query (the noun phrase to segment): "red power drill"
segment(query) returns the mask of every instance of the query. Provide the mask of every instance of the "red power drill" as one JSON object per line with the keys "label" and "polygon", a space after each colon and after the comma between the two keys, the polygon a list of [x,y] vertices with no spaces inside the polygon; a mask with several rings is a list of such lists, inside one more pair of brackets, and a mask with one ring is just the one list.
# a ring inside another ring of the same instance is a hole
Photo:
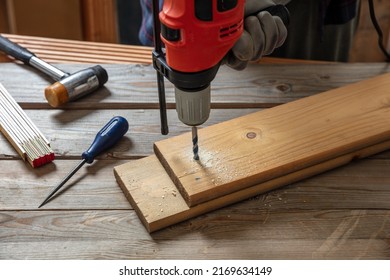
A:
{"label": "red power drill", "polygon": [[[157,72],[157,77],[160,107],[161,129],[163,135],[168,133],[165,98],[164,77],[174,84],[175,90],[176,109],[180,120],[185,124],[193,127],[194,158],[197,159],[197,131],[196,126],[202,124],[208,119],[210,111],[210,83],[215,77],[222,60],[243,33],[244,9],[245,0],[165,0],[161,12],[159,12],[158,0],[153,0],[154,35],[155,47],[153,54],[153,64]],[[276,5],[267,9],[271,14],[275,14],[288,21],[288,11],[283,5]],[[162,48],[162,41],[165,46],[165,53]]]}

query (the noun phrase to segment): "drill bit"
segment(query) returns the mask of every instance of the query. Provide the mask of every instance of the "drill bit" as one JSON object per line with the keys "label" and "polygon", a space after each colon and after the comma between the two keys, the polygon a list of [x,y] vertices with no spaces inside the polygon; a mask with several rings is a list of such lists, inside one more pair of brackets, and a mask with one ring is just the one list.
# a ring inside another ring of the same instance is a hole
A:
{"label": "drill bit", "polygon": [[195,160],[199,160],[198,147],[198,135],[197,128],[196,126],[192,126],[192,135],[193,151],[194,156],[193,159]]}

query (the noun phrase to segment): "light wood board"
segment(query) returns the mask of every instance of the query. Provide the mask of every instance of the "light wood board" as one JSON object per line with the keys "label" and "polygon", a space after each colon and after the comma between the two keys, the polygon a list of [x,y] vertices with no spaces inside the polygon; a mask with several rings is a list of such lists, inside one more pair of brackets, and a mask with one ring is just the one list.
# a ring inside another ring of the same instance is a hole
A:
{"label": "light wood board", "polygon": [[153,155],[139,160],[133,161],[114,167],[114,174],[119,185],[127,198],[137,213],[141,221],[149,232],[153,232],[166,227],[211,211],[254,196],[274,189],[309,177],[323,172],[348,163],[354,160],[372,155],[390,148],[390,140],[382,143],[350,153],[327,161],[253,186],[192,207],[189,207],[174,185],[156,156]]}
{"label": "light wood board", "polygon": [[192,145],[190,133],[156,142],[154,147],[156,154],[189,206],[192,206],[289,174],[385,141],[390,140],[390,73],[380,76],[262,111],[207,127],[199,130],[199,161],[192,160]]}

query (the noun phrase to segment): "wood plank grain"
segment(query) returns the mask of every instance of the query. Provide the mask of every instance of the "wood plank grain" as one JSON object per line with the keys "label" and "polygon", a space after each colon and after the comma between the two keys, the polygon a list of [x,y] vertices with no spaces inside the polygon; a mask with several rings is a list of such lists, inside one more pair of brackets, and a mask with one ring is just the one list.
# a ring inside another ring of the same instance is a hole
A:
{"label": "wood plank grain", "polygon": [[157,160],[156,156],[152,156],[118,166],[114,168],[114,173],[120,187],[135,210],[148,231],[152,232],[185,220],[254,196],[309,177],[348,163],[354,159],[366,157],[389,148],[390,148],[390,140],[383,143],[349,153],[303,169],[237,191],[190,207],[185,198],[181,196],[178,190],[169,177],[161,163]]}
{"label": "wood plank grain", "polygon": [[[212,84],[212,108],[259,108],[270,107],[305,97],[372,77],[389,71],[388,64],[341,64],[336,66],[328,64],[308,65],[260,65],[251,65],[243,71],[234,71],[225,66],[221,68]],[[158,97],[156,87],[156,73],[152,66],[136,65],[112,65],[106,64],[102,66],[108,71],[109,79],[104,88],[74,102],[69,103],[62,108],[67,110],[76,109],[140,108],[138,109],[158,108]],[[11,63],[1,63],[0,68],[0,81],[21,105],[24,108],[49,109],[43,93],[44,89],[53,82],[43,74],[27,66]],[[57,64],[59,68],[72,73],[93,65],[67,64]],[[166,88],[168,107],[174,109],[174,95],[172,85],[167,81]]]}
{"label": "wood plank grain", "polygon": [[390,81],[390,74],[380,76],[259,112],[208,127],[199,130],[199,162],[192,159],[191,135],[189,133],[157,142],[154,146],[156,154],[189,206],[193,206],[213,199],[311,166],[328,160],[390,139],[390,115],[388,108]]}
{"label": "wood plank grain", "polygon": [[[322,174],[255,197],[242,203],[231,206],[226,211],[236,212],[238,208],[246,211],[253,209],[273,210],[300,209],[304,210],[327,209],[390,209],[390,191],[388,187],[390,183],[390,175],[388,171],[389,157],[385,159],[379,158],[373,158],[361,160]],[[51,164],[38,169],[33,169],[20,160],[9,160],[1,159],[0,164],[0,210],[35,210],[37,206],[55,185],[78,163],[80,159],[68,160],[56,160]],[[73,209],[132,209],[115,180],[113,173],[113,167],[129,162],[129,159],[97,159],[95,163],[80,170],[66,185],[66,191],[46,205],[44,209]]]}
{"label": "wood plank grain", "polygon": [[48,45],[65,46],[74,46],[82,48],[82,47],[89,48],[97,48],[95,47],[106,49],[118,49],[116,50],[125,49],[133,49],[144,50],[145,54],[146,52],[152,53],[151,52],[153,48],[148,46],[126,45],[118,44],[114,43],[96,42],[92,42],[76,40],[65,39],[55,38],[51,38],[35,36],[30,36],[14,34],[1,34],[18,43],[23,44],[30,44],[40,46],[48,44]]}
{"label": "wood plank grain", "polygon": [[[373,158],[361,160],[322,174],[255,197],[233,206],[228,207],[226,211],[236,212],[238,208],[247,211],[251,209],[275,210],[297,209],[308,210],[325,209],[329,210],[336,209],[390,209],[390,191],[388,187],[390,183],[390,175],[388,171],[389,158],[381,159]],[[33,169],[20,160],[4,160],[0,160],[0,210],[35,210],[37,206],[48,193],[79,161],[78,159],[70,160],[56,160],[51,164],[38,169]],[[73,209],[132,209],[115,180],[113,173],[113,167],[129,162],[129,160],[115,159],[99,159],[92,165],[88,165],[77,173],[66,185],[66,191],[46,205],[44,210],[51,209]]]}
{"label": "wood plank grain", "polygon": [[[112,63],[127,64],[135,63],[152,64],[152,47],[129,45],[80,41],[72,40],[58,39],[30,36],[11,34],[1,34],[4,36],[30,50],[38,56],[48,62],[55,63],[95,63],[99,64],[104,63]],[[271,63],[286,64],[295,63],[303,64],[330,63],[328,62],[314,61],[291,59],[268,57],[264,57],[257,63]],[[8,59],[6,60],[5,56],[0,54],[0,61],[11,61]]]}
{"label": "wood plank grain", "polygon": [[[153,154],[153,143],[171,137],[183,134],[189,132],[189,128],[183,124],[178,119],[175,110],[167,110],[170,132],[167,136],[161,135],[159,120],[159,112],[155,110],[74,110],[70,111],[54,110],[45,111],[45,113],[41,110],[25,110],[26,113],[50,142],[57,159],[72,159],[79,158],[82,151],[89,147],[90,143],[101,126],[114,116],[119,115],[125,117],[129,122],[129,130],[124,139],[108,152],[98,157],[100,159],[112,158],[127,159],[136,159]],[[210,117],[208,121],[205,125],[213,125],[219,123],[252,113],[257,112],[262,109],[216,109],[211,111]],[[0,134],[0,160],[15,159],[19,159],[19,156],[3,135]],[[390,159],[390,152],[386,152],[376,156],[385,159]]]}
{"label": "wood plank grain", "polygon": [[[105,123],[115,115],[119,115],[125,117],[129,123],[129,130],[124,139],[113,149],[108,153],[109,157],[128,158],[139,158],[153,154],[153,143],[171,136],[182,134],[191,130],[179,121],[175,110],[168,110],[167,114],[169,121],[170,134],[166,136],[161,135],[159,115],[159,111],[155,110],[74,110],[70,111],[54,110],[25,110],[26,114],[30,117],[33,122],[48,139],[58,159],[78,158],[83,150],[88,148],[95,135]],[[208,124],[214,124],[257,111],[260,109],[230,109],[224,110],[216,109],[212,111]],[[19,158],[16,152],[8,142],[4,136],[0,134],[0,159]],[[107,158],[107,153],[99,157],[100,158]]]}
{"label": "wood plank grain", "polygon": [[49,38],[30,36],[24,36],[12,34],[1,34],[4,36],[28,49],[42,59],[50,63],[94,63],[99,64],[106,63],[133,64],[138,63],[147,64],[151,64],[152,60],[152,48],[150,47],[126,45],[70,40]]}
{"label": "wood plank grain", "polygon": [[101,211],[97,210],[79,211],[25,211],[21,212],[15,211],[0,212],[0,259],[41,259],[390,259],[390,235],[389,210],[276,211],[250,209],[252,210],[240,213],[221,210],[188,223],[184,223],[169,230],[158,232],[150,236],[138,225],[139,221],[132,210],[124,210]]}
{"label": "wood plank grain", "polygon": [[[19,160],[0,160],[0,174],[1,178],[0,189],[0,210],[37,210],[39,205],[56,185],[79,163],[80,159],[76,160],[57,160],[52,163],[37,169],[32,169],[25,163]],[[124,162],[123,160],[115,159],[109,160],[97,160],[91,165],[86,165],[81,169],[70,179],[61,192],[42,208],[43,210],[52,209],[131,209],[131,207],[118,187],[112,171],[115,166]]]}

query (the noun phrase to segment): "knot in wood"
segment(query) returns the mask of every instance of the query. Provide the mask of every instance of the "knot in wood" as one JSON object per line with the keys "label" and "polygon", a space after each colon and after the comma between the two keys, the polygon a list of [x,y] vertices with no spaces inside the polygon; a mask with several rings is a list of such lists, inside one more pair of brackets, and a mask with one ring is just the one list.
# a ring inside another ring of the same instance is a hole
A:
{"label": "knot in wood", "polygon": [[248,132],[246,135],[246,136],[248,139],[252,139],[256,138],[257,134],[254,132]]}
{"label": "knot in wood", "polygon": [[291,86],[288,84],[280,84],[275,87],[280,91],[284,93],[291,91]]}

